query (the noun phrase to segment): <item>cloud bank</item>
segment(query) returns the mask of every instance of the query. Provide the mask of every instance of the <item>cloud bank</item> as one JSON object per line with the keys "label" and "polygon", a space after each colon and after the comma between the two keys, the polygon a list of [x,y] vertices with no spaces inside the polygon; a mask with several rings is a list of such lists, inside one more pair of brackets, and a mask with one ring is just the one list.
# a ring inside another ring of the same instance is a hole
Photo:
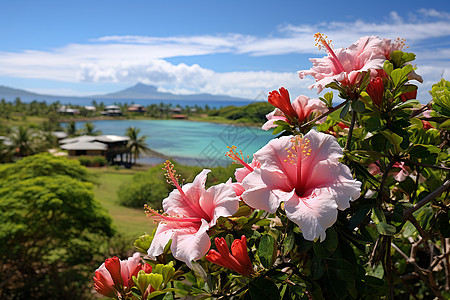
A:
{"label": "cloud bank", "polygon": [[[432,9],[420,9],[416,13],[403,17],[396,12],[391,12],[384,22],[377,23],[360,20],[349,22],[332,22],[316,24],[286,24],[278,27],[276,33],[269,36],[253,36],[234,33],[219,35],[156,37],[146,36],[106,36],[88,41],[84,44],[70,44],[50,51],[26,50],[19,52],[0,52],[0,75],[18,78],[34,78],[68,82],[91,83],[114,82],[131,84],[140,82],[157,86],[162,90],[180,94],[200,93],[223,94],[251,99],[261,91],[266,92],[281,86],[285,86],[306,94],[306,87],[313,83],[311,78],[300,80],[295,72],[253,71],[218,72],[197,64],[188,65],[184,63],[174,64],[167,60],[176,57],[197,57],[200,63],[202,55],[228,54],[261,57],[269,59],[289,54],[307,55],[312,58],[326,55],[314,47],[313,34],[319,31],[325,33],[332,38],[335,47],[345,47],[365,35],[375,35],[392,38],[401,37],[406,39],[411,51],[417,53],[418,73],[423,75],[426,81],[421,89],[424,95],[432,82],[436,82],[442,75],[450,77],[450,13],[437,11]],[[300,64],[303,69],[311,68],[311,64],[306,59]]]}

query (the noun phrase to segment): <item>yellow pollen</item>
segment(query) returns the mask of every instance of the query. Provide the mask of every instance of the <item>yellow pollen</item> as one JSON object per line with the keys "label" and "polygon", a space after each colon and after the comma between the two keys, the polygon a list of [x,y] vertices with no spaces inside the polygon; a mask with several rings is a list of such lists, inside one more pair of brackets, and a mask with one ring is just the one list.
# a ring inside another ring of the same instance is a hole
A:
{"label": "yellow pollen", "polygon": [[[237,151],[237,147],[233,145],[232,147],[227,146],[228,150],[225,155],[233,160],[232,163],[238,163],[240,164],[245,163],[244,155],[243,154],[241,150]],[[249,156],[248,155],[247,158],[247,162],[249,158]]]}
{"label": "yellow pollen", "polygon": [[[163,170],[166,170],[166,173],[164,175],[166,178],[166,182],[169,184],[176,186],[181,175],[177,174],[177,172],[174,168],[174,165],[168,160],[166,160],[166,162],[164,164]],[[185,180],[182,180],[182,184],[183,182]]]}
{"label": "yellow pollen", "polygon": [[285,150],[286,150],[288,154],[285,160],[283,161],[293,164],[297,164],[297,163],[299,159],[303,161],[305,159],[309,156],[311,155],[310,141],[307,139],[299,135],[292,137],[290,141],[292,143],[292,147],[286,147]]}
{"label": "yellow pollen", "polygon": [[324,45],[328,45],[328,47],[332,48],[332,43],[331,45],[332,40],[328,40],[328,36],[324,36],[323,34],[318,32],[319,33],[314,34],[314,37],[316,42],[315,46],[319,48],[319,50],[321,50],[325,48],[326,50],[326,46]]}
{"label": "yellow pollen", "polygon": [[405,38],[401,38],[399,37],[394,40],[395,45],[397,46],[400,51],[404,49],[405,47],[405,45],[407,50],[409,48],[409,46],[406,46],[406,39]]}

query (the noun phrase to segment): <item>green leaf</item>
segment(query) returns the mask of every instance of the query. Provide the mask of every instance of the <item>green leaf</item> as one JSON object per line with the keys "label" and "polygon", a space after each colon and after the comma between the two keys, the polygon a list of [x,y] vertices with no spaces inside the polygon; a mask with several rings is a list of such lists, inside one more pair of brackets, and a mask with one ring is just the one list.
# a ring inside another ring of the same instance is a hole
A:
{"label": "green leaf", "polygon": [[285,255],[290,252],[293,248],[295,244],[295,236],[293,231],[289,230],[286,235],[283,242],[283,254]]}
{"label": "green leaf", "polygon": [[336,231],[333,227],[331,227],[326,230],[326,238],[323,242],[324,246],[331,252],[332,252],[337,248],[338,244],[338,237]]}
{"label": "green leaf", "polygon": [[264,299],[272,300],[273,299],[280,299],[279,292],[277,286],[271,281],[267,279],[263,278],[257,278],[257,279],[249,283],[249,291],[251,298],[255,300]]}
{"label": "green leaf", "polygon": [[317,258],[319,257],[314,256],[311,261],[310,270],[312,278],[312,279],[317,280],[321,278],[324,274],[325,270],[325,266],[322,260],[323,259]]}
{"label": "green leaf", "polygon": [[383,222],[386,222],[386,218],[383,212],[383,211],[376,207],[373,207],[372,211],[372,215],[371,217],[372,219],[375,223],[376,224]]}
{"label": "green leaf", "polygon": [[386,60],[384,63],[383,68],[385,72],[386,72],[388,76],[390,76],[392,71],[393,71],[394,66],[393,65],[390,61]]}
{"label": "green leaf", "polygon": [[351,104],[351,102],[348,102],[342,109],[339,116],[340,116],[341,120],[342,119],[348,114]]}
{"label": "green leaf", "polygon": [[431,222],[434,216],[434,212],[432,207],[428,206],[420,209],[418,214],[416,218],[420,225],[424,230],[428,230],[430,226],[430,222]]}
{"label": "green leaf", "polygon": [[388,139],[391,144],[394,148],[395,152],[398,153],[402,151],[400,145],[404,139],[392,131],[386,130],[381,132],[382,135]]}
{"label": "green leaf", "polygon": [[272,266],[274,257],[276,244],[275,245],[275,240],[271,235],[267,234],[266,234],[264,235],[263,235],[260,241],[257,253],[263,266],[268,269]]}
{"label": "green leaf", "polygon": [[326,258],[330,256],[331,254],[331,253],[328,249],[324,243],[321,243],[318,241],[313,244],[314,253],[315,253],[317,257],[322,258]]}
{"label": "green leaf", "polygon": [[353,111],[355,111],[359,113],[363,113],[365,109],[365,106],[363,102],[359,100],[355,100],[351,102],[351,106]]}
{"label": "green leaf", "polygon": [[379,233],[383,235],[387,235],[391,236],[395,234],[396,233],[396,229],[395,226],[392,225],[385,222],[381,222],[377,224],[376,223],[376,227]]}
{"label": "green leaf", "polygon": [[135,240],[134,245],[140,253],[147,253],[147,251],[149,248],[153,239],[154,238],[147,234],[140,236],[139,238]]}

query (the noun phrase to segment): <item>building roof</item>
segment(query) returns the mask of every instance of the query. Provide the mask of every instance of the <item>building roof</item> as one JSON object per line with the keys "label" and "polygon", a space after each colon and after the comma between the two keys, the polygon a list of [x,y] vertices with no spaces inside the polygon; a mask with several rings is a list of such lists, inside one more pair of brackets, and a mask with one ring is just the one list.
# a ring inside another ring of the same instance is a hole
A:
{"label": "building roof", "polygon": [[91,142],[95,141],[97,137],[94,136],[84,135],[82,136],[81,136],[70,138],[63,139],[58,142],[61,144],[65,144],[81,142]]}
{"label": "building roof", "polygon": [[119,142],[123,142],[128,141],[131,139],[128,137],[113,135],[101,135],[95,137],[95,140],[101,142],[106,143]]}
{"label": "building roof", "polygon": [[62,139],[67,138],[68,134],[66,132],[62,131],[55,131],[51,133],[53,134],[53,135],[59,139]]}
{"label": "building roof", "polygon": [[103,143],[97,142],[74,142],[76,143],[72,143],[61,145],[61,149],[66,150],[105,150],[107,149],[107,145]]}
{"label": "building roof", "polygon": [[120,110],[120,107],[116,105],[109,105],[105,107],[105,110]]}

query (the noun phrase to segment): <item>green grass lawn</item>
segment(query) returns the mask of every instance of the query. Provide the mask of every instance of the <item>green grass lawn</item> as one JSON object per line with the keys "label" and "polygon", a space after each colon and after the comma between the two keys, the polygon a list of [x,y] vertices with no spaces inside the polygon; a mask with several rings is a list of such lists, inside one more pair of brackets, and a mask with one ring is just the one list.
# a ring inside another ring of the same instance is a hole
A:
{"label": "green grass lawn", "polygon": [[95,180],[99,183],[94,188],[95,197],[101,204],[108,211],[112,218],[115,226],[119,232],[127,238],[136,238],[146,232],[151,233],[155,226],[149,218],[144,214],[144,209],[124,207],[118,204],[118,200],[117,191],[121,185],[131,181],[133,176],[138,171],[134,170],[117,170],[110,168],[91,168],[90,170],[95,176]]}

